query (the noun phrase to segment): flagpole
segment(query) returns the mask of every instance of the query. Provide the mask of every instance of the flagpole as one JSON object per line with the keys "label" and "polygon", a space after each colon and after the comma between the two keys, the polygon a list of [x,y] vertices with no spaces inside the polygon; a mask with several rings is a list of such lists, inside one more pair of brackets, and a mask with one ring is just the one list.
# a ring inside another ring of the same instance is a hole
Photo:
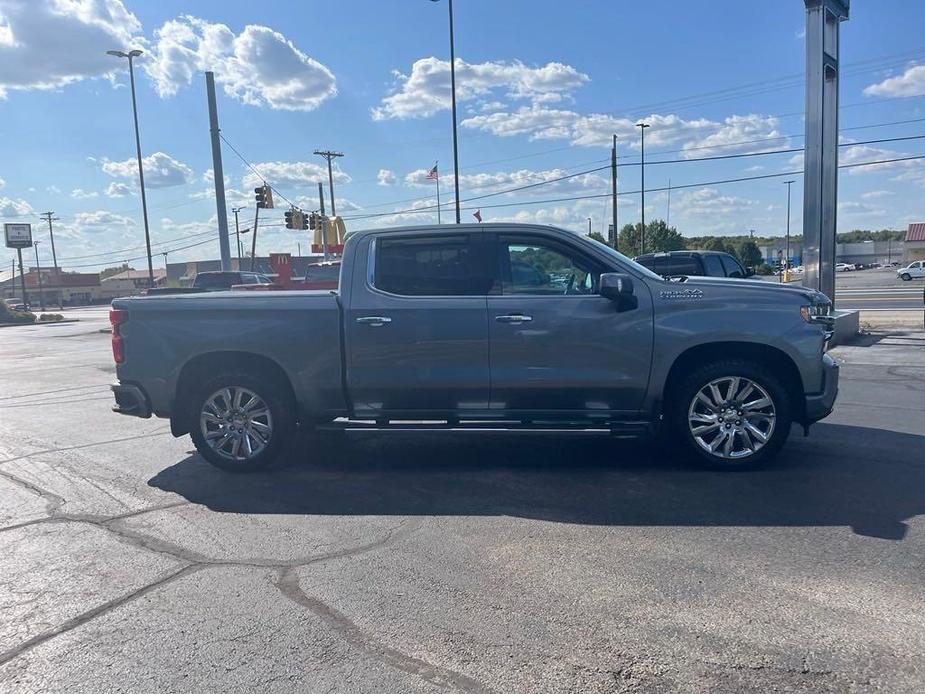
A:
{"label": "flagpole", "polygon": [[438,162],[435,162],[436,178],[435,176],[436,187],[437,205],[438,221],[438,225],[442,223],[441,220],[440,195],[439,186],[439,173]]}

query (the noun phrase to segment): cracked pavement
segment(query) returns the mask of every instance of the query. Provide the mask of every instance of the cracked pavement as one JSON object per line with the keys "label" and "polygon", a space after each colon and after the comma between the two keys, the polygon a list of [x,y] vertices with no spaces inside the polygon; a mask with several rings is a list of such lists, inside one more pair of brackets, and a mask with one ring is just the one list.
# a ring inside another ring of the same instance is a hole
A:
{"label": "cracked pavement", "polygon": [[109,412],[112,369],[104,309],[85,309],[79,323],[0,330],[0,591],[0,690],[7,692],[864,692],[925,690],[925,334],[908,332],[881,333],[833,352],[842,364],[842,389],[836,412],[805,438],[795,429],[778,465],[762,472],[735,474],[688,470],[655,446],[584,437],[361,434],[343,443],[308,444],[286,469],[254,476],[228,476],[202,462],[186,438],[172,439],[165,421],[119,417]]}

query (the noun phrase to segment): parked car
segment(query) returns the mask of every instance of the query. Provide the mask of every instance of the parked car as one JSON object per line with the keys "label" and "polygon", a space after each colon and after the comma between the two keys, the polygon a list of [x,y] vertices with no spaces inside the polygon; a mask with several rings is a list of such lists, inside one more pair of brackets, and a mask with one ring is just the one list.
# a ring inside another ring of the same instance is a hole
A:
{"label": "parked car", "polygon": [[715,251],[671,251],[669,252],[644,254],[636,257],[635,261],[643,266],[664,277],[683,276],[702,276],[744,278],[754,276],[753,272],[743,267],[735,257],[728,253]]}
{"label": "parked car", "polygon": [[793,421],[806,426],[830,414],[837,394],[838,365],[823,349],[832,327],[831,302],[824,294],[804,287],[705,276],[672,283],[604,245],[553,227],[511,224],[467,224],[451,227],[411,227],[357,231],[346,243],[339,291],[233,292],[115,299],[111,311],[113,356],[116,363],[115,411],[126,415],[168,417],[175,437],[189,433],[203,458],[226,471],[266,469],[299,439],[294,434],[360,428],[592,430],[627,436],[665,433],[676,441],[682,452],[711,466],[746,469],[770,460],[784,445]]}
{"label": "parked car", "polygon": [[11,310],[18,311],[23,311],[27,310],[26,306],[22,298],[7,298],[2,300],[4,300]]}
{"label": "parked car", "polygon": [[897,270],[897,277],[905,281],[909,281],[918,278],[925,278],[925,261],[914,261],[905,267]]}
{"label": "parked car", "polygon": [[833,269],[837,272],[846,272],[855,270],[855,266],[850,264],[844,263],[836,263]]}
{"label": "parked car", "polygon": [[197,274],[191,286],[187,287],[169,287],[148,289],[144,294],[149,295],[164,295],[193,293],[214,292],[230,290],[234,285],[257,285],[272,284],[272,279],[264,274],[244,271],[205,271]]}

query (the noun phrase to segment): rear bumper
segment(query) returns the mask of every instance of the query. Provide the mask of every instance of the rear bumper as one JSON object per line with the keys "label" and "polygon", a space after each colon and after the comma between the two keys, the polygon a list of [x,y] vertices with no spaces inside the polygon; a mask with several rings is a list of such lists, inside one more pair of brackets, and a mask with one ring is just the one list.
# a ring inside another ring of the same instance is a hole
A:
{"label": "rear bumper", "polygon": [[144,418],[148,418],[152,416],[151,408],[146,395],[141,388],[135,385],[118,383],[110,385],[114,395],[116,403],[112,408],[114,412],[121,414]]}
{"label": "rear bumper", "polygon": [[837,363],[829,354],[823,354],[823,392],[805,396],[805,419],[804,424],[809,424],[822,419],[830,414],[834,406],[838,391],[839,368]]}

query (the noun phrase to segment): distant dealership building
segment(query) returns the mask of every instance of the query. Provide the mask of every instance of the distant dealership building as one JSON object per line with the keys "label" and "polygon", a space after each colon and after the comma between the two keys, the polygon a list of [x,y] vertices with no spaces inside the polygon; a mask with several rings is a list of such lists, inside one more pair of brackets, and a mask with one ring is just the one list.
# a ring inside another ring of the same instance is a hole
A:
{"label": "distant dealership building", "polygon": [[909,263],[918,260],[925,260],[925,223],[915,223],[909,225],[905,237],[905,248],[903,256],[903,263]]}

